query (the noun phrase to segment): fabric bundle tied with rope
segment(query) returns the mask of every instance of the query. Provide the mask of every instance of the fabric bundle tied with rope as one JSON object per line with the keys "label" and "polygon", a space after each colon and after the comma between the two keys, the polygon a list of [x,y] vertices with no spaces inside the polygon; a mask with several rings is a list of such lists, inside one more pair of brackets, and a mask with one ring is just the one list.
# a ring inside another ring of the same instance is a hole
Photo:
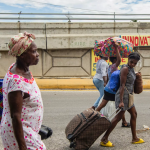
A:
{"label": "fabric bundle tied with rope", "polygon": [[133,44],[128,41],[118,37],[110,37],[105,40],[96,40],[95,43],[94,50],[95,54],[99,54],[100,56],[107,57],[116,57],[115,42],[118,43],[119,46],[118,47],[120,54],[122,58],[128,58],[129,54],[133,52]]}

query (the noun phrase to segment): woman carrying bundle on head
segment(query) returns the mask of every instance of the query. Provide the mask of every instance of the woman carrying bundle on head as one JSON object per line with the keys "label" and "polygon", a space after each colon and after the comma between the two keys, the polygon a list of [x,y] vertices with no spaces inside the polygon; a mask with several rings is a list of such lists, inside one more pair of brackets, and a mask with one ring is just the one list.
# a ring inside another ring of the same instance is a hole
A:
{"label": "woman carrying bundle on head", "polygon": [[[104,89],[104,97],[102,101],[99,106],[98,106],[96,110],[99,111],[103,110],[101,109],[104,108],[104,112],[106,108],[107,109],[107,113],[106,111],[107,115],[105,116],[110,117],[108,116],[112,114],[112,112],[111,111],[115,109],[114,102],[113,105],[109,105],[112,107],[114,106],[114,109],[106,106],[108,102],[111,103],[109,102],[115,101],[115,97],[116,91],[113,91],[110,87],[110,80],[111,76],[114,71],[118,70],[118,66],[119,66],[121,61],[121,57],[118,49],[118,44],[119,43],[115,42],[115,48],[117,57],[111,57],[109,58],[112,63],[113,64],[109,66],[108,71],[108,78],[109,80],[105,88]],[[125,115],[123,115],[122,122],[122,127],[130,127],[130,123],[127,123],[125,117]],[[103,111],[102,112],[103,114]]]}

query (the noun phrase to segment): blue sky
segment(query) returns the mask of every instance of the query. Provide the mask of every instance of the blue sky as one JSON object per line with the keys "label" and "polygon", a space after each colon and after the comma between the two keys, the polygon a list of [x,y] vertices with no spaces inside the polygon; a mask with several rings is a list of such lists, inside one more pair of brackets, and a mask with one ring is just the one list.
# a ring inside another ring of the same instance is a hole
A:
{"label": "blue sky", "polygon": [[[19,13],[21,10],[23,14],[24,13],[61,13],[61,12],[65,13],[69,12],[76,13],[114,13],[112,12],[121,13],[149,13],[150,15],[150,0],[74,0],[76,1],[70,0],[43,0],[45,1],[37,0],[12,0],[14,1],[6,0],[0,0],[0,13],[10,12],[11,13]],[[5,15],[0,15],[0,17],[5,17],[3,16]],[[9,16],[5,16],[6,17],[10,17],[10,14]],[[61,16],[56,16],[59,17],[63,17]],[[38,16],[36,17],[40,17],[42,16]],[[22,16],[25,17],[27,16]],[[47,17],[49,16],[44,16]]]}
{"label": "blue sky", "polygon": [[19,13],[21,11],[24,13],[48,13],[57,12],[61,12],[61,11],[58,7],[54,7],[48,6],[47,8],[46,6],[40,7],[35,7],[37,8],[30,6],[29,8],[28,4],[26,5],[22,4],[24,5],[12,5],[6,4],[1,2],[0,5],[0,12],[4,12]]}

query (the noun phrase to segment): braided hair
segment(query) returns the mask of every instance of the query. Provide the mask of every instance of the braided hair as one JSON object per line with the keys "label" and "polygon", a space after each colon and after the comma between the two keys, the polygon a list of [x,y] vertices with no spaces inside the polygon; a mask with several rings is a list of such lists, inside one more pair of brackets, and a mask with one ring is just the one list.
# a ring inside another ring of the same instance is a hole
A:
{"label": "braided hair", "polygon": [[140,60],[140,56],[137,52],[133,52],[127,57],[130,59],[134,59],[138,61]]}

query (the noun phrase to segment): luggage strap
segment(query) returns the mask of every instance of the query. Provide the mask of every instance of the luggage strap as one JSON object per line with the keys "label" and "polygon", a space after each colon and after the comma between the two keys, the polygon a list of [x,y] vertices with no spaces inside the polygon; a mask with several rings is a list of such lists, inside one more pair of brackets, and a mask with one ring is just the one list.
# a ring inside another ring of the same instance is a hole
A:
{"label": "luggage strap", "polygon": [[117,115],[121,112],[123,108],[120,109],[119,107],[109,116],[109,120],[112,121],[116,115]]}
{"label": "luggage strap", "polygon": [[81,114],[84,119],[84,120],[88,120],[87,119],[83,113],[81,113]]}

